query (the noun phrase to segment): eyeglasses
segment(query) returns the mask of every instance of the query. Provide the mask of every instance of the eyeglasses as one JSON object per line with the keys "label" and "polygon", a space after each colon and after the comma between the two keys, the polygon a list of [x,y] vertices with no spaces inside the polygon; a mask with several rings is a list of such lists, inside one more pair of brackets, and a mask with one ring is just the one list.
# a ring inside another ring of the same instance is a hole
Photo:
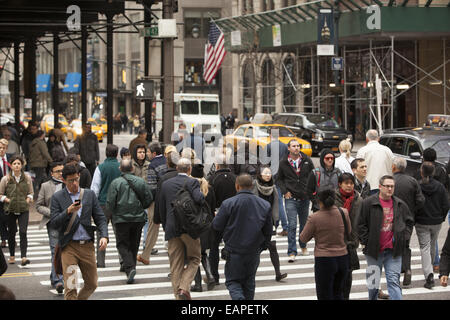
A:
{"label": "eyeglasses", "polygon": [[75,178],[73,179],[69,179],[65,180],[67,181],[67,183],[73,184],[71,183],[79,182],[80,178]]}
{"label": "eyeglasses", "polygon": [[388,189],[393,189],[394,187],[394,185],[380,185]]}
{"label": "eyeglasses", "polygon": [[325,160],[332,160],[335,158],[333,157],[324,157]]}
{"label": "eyeglasses", "polygon": [[53,173],[62,173],[63,170],[54,170]]}

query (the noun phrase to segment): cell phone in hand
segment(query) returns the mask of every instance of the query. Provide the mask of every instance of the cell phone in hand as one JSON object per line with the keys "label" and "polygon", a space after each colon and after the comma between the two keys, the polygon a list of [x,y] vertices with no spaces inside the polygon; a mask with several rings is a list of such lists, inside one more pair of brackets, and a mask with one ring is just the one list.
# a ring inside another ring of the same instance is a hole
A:
{"label": "cell phone in hand", "polygon": [[79,206],[81,202],[78,198],[77,200],[74,201],[74,205],[77,206]]}

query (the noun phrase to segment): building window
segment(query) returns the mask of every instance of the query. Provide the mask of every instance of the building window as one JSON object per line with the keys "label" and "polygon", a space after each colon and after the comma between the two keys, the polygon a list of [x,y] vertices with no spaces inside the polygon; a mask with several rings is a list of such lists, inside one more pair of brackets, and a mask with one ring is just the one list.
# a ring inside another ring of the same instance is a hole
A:
{"label": "building window", "polygon": [[185,34],[185,38],[207,38],[209,30],[209,23],[212,19],[216,19],[220,18],[220,14],[217,10],[216,12],[212,11],[185,11],[184,16]]}
{"label": "building window", "polygon": [[275,82],[274,65],[270,59],[266,59],[263,64],[262,71],[262,95],[263,93],[262,102],[262,109],[263,113],[270,113],[275,111]]}
{"label": "building window", "polygon": [[294,111],[296,104],[296,92],[293,86],[295,84],[296,76],[294,60],[292,57],[288,57],[288,58],[284,60],[283,75],[283,105],[287,108],[285,110]]}
{"label": "building window", "polygon": [[190,59],[185,61],[184,84],[186,90],[193,87],[217,87],[220,70],[218,72],[216,76],[212,81],[212,82],[209,86],[203,78],[203,63],[204,63],[203,59]]}
{"label": "building window", "polygon": [[254,107],[255,105],[255,86],[254,71],[252,63],[246,63],[242,70],[242,75],[243,77],[242,82],[243,84],[242,101],[244,108],[244,117],[248,115],[248,118],[255,113]]}

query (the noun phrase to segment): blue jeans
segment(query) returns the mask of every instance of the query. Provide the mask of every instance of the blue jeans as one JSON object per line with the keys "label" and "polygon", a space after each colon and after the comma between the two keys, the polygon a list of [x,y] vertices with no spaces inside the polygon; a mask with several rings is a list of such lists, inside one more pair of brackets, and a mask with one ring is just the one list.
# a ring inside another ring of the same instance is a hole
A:
{"label": "blue jeans", "polygon": [[439,250],[438,240],[436,240],[436,243],[435,248],[436,246],[435,253],[435,258],[433,262],[433,266],[439,266],[440,263]]}
{"label": "blue jeans", "polygon": [[63,284],[63,275],[58,275],[55,273],[54,266],[54,261],[55,249],[56,245],[58,242],[58,238],[59,234],[58,230],[52,229],[47,226],[47,230],[49,238],[49,242],[51,253],[51,261],[52,263],[50,276],[51,284],[54,287],[59,283]]}
{"label": "blue jeans", "polygon": [[378,296],[379,286],[381,279],[383,265],[385,270],[388,292],[391,300],[402,300],[402,292],[400,284],[401,267],[402,261],[402,256],[393,257],[391,249],[387,249],[378,255],[378,260],[368,255],[365,255],[367,262],[366,279],[368,287],[369,300],[376,300]]}
{"label": "blue jeans", "polygon": [[283,196],[279,187],[277,185],[276,188],[278,192],[279,201],[278,205],[279,209],[279,219],[276,223],[276,227],[278,227],[280,221],[281,221],[282,229],[287,231],[288,227],[288,226],[285,209],[284,206]]}
{"label": "blue jeans", "polygon": [[[306,223],[309,212],[309,208],[310,200],[303,200],[285,199],[285,204],[288,222],[288,248],[287,255],[297,255],[296,239],[297,221],[297,215],[299,218],[300,227],[299,233],[301,233]],[[302,243],[299,239],[299,244],[301,248],[306,248],[306,243]]]}
{"label": "blue jeans", "polygon": [[227,261],[226,262],[224,271],[226,280],[225,284],[232,300],[254,300],[255,288],[255,280],[256,272],[260,262],[260,252],[256,253],[248,254],[240,254],[230,253]]}
{"label": "blue jeans", "polygon": [[[142,244],[144,250],[145,247],[146,237],[148,230],[149,225],[149,221],[146,221],[144,227],[143,226],[143,231]],[[145,209],[146,214],[147,216],[147,209]]]}

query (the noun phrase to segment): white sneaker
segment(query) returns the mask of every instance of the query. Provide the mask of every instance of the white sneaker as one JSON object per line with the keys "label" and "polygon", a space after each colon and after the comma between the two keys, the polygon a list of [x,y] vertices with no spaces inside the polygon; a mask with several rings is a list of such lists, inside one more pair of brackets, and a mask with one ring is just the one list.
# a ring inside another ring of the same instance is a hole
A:
{"label": "white sneaker", "polygon": [[302,256],[308,256],[309,254],[308,249],[306,248],[302,248],[301,251]]}
{"label": "white sneaker", "polygon": [[288,262],[291,263],[295,262],[295,260],[296,256],[292,254],[293,255],[289,255],[289,259]]}

